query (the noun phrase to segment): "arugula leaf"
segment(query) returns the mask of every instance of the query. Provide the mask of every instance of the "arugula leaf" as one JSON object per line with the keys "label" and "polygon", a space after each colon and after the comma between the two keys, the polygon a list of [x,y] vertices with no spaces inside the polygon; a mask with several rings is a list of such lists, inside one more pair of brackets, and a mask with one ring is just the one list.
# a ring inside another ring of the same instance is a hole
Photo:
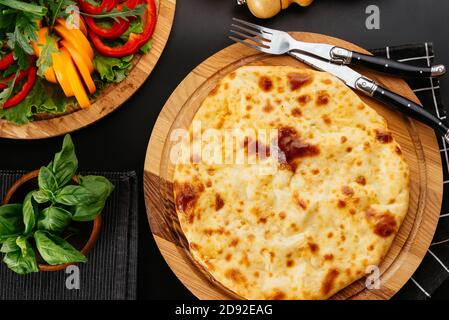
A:
{"label": "arugula leaf", "polygon": [[53,53],[55,53],[59,52],[57,45],[58,38],[54,36],[47,34],[45,43],[42,47],[41,55],[38,59],[36,64],[38,68],[37,74],[41,77],[43,77],[48,69],[49,68],[53,65],[52,56]]}
{"label": "arugula leaf", "polygon": [[99,54],[96,54],[94,58],[94,67],[98,72],[102,81],[109,82],[113,82],[118,83],[124,80],[129,72],[132,68],[132,62],[133,56],[131,55],[126,57],[120,58],[106,57]]}
{"label": "arugula leaf", "polygon": [[4,103],[8,101],[8,100],[11,96],[14,90],[16,81],[19,74],[19,70],[17,70],[15,76],[11,82],[6,84],[9,86],[6,88],[1,92],[0,93],[0,109],[4,109],[3,108]]}
{"label": "arugula leaf", "polygon": [[54,199],[57,203],[70,206],[83,204],[88,203],[95,201],[95,196],[86,188],[81,186],[73,185],[66,186],[57,193]]}
{"label": "arugula leaf", "polygon": [[140,18],[141,17],[134,19],[130,24],[127,30],[124,32],[120,38],[127,42],[128,39],[130,34],[133,33],[138,34],[143,32],[143,24]]}
{"label": "arugula leaf", "polygon": [[66,17],[69,15],[66,11],[67,8],[71,6],[75,6],[77,2],[70,0],[47,0],[46,2],[49,9],[50,16],[49,21],[49,22],[52,27],[54,25],[57,18],[62,17]]}
{"label": "arugula leaf", "polygon": [[[127,42],[128,39],[130,34],[133,33],[138,34],[143,32],[143,28],[144,28],[142,21],[139,17],[131,22],[130,25],[127,30],[120,38]],[[152,45],[152,39],[151,39],[138,50],[144,54],[148,53],[151,49]]]}
{"label": "arugula leaf", "polygon": [[66,98],[60,88],[40,78],[38,78],[34,87],[25,99],[19,104],[13,108],[7,109],[5,110],[0,108],[0,119],[4,119],[19,124],[23,124],[27,123],[33,119],[35,115],[42,113],[53,114],[60,114],[65,112],[67,107],[75,104],[75,100],[72,98]]}
{"label": "arugula leaf", "polygon": [[104,177],[100,176],[86,176],[84,177],[80,176],[79,179],[80,185],[84,187],[90,191],[96,198],[93,202],[89,203],[83,203],[75,206],[73,217],[73,220],[78,221],[90,221],[95,219],[102,211],[105,205],[107,199],[114,189],[113,184],[109,180]]}
{"label": "arugula leaf", "polygon": [[41,16],[45,16],[47,12],[47,8],[44,6],[42,6],[35,4],[22,1],[12,0],[0,0],[0,4],[10,8],[15,9],[18,11],[29,13]]}
{"label": "arugula leaf", "polygon": [[[40,271],[39,270],[37,264],[35,253],[33,249],[27,240],[23,237],[18,237],[15,242],[19,250],[7,252],[4,257],[3,262],[13,271],[19,274],[26,274]],[[11,251],[12,246],[7,248]]]}
{"label": "arugula leaf", "polygon": [[22,204],[7,204],[0,207],[0,243],[2,243],[6,240],[12,236],[20,234],[24,231],[23,219],[22,214]]}
{"label": "arugula leaf", "polygon": [[44,209],[39,216],[37,226],[39,230],[45,230],[53,232],[61,232],[70,224],[72,217],[71,213],[64,209],[59,207],[53,206]]}
{"label": "arugula leaf", "polygon": [[29,62],[29,56],[35,54],[31,45],[31,41],[36,41],[38,37],[38,29],[37,20],[39,17],[35,15],[27,14],[26,12],[22,12],[17,14],[15,20],[15,26],[13,31],[6,34],[8,39],[7,43],[9,48],[13,50],[15,60],[17,60],[19,65],[22,69],[27,69]]}
{"label": "arugula leaf", "polygon": [[39,172],[38,180],[39,188],[47,191],[54,192],[58,190],[58,183],[55,176],[51,170],[49,168],[45,167],[41,167],[40,171]]}
{"label": "arugula leaf", "polygon": [[48,264],[53,265],[69,263],[80,262],[85,262],[87,261],[86,257],[77,250],[67,242],[65,240],[46,231],[36,231],[34,235],[34,240],[35,238],[37,248],[42,257]]}
{"label": "arugula leaf", "polygon": [[0,249],[0,252],[4,253],[8,253],[16,251],[21,250],[19,246],[16,243],[16,237],[13,237],[9,238],[5,241]]}
{"label": "arugula leaf", "polygon": [[141,4],[139,5],[138,5],[133,9],[128,8],[127,6],[123,6],[123,8],[121,9],[114,8],[110,11],[103,11],[102,13],[98,14],[90,14],[83,12],[80,14],[98,19],[111,18],[116,21],[119,21],[120,18],[129,21],[129,18],[140,16],[144,14],[146,10],[146,5]]}
{"label": "arugula leaf", "polygon": [[37,216],[38,216],[39,210],[36,202],[33,197],[34,192],[36,191],[30,191],[26,196],[23,205],[23,220],[25,227],[25,229],[24,234],[28,234],[31,233],[35,225]]}
{"label": "arugula leaf", "polygon": [[71,136],[67,134],[64,138],[63,143],[62,149],[60,152],[56,153],[53,162],[48,166],[53,172],[59,187],[60,188],[66,185],[71,179],[75,175],[78,168],[78,160],[75,153],[75,148]]}

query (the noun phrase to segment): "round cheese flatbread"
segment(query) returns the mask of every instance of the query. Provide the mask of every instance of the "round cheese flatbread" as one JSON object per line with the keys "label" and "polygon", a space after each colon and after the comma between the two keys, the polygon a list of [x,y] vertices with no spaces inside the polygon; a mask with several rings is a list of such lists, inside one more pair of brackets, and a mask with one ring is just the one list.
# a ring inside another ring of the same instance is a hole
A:
{"label": "round cheese flatbread", "polygon": [[339,80],[327,73],[281,66],[249,66],[240,68],[223,78],[204,101],[194,118],[188,134],[181,140],[176,154],[178,161],[174,174],[174,194],[176,208],[181,227],[188,241],[192,255],[216,280],[243,298],[252,299],[325,299],[372,271],[386,254],[407,212],[409,200],[409,171],[400,148],[389,131],[385,120]]}

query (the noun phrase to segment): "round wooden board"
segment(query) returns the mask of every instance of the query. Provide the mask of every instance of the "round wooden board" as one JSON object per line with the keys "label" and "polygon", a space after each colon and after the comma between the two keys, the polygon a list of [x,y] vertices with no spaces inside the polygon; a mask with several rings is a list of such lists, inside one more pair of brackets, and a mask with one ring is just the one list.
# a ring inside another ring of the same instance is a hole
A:
{"label": "round wooden board", "polygon": [[[240,44],[235,44],[221,51],[205,61],[189,74],[173,93],[162,110],[153,130],[146,155],[144,178],[144,189],[148,219],[156,242],[168,265],[187,288],[200,299],[230,299],[235,297],[199,268],[192,259],[185,243],[174,208],[172,189],[173,164],[169,161],[169,135],[174,128],[187,128],[204,99],[222,77],[238,67],[245,65],[286,65],[309,68],[289,56],[271,56],[259,53]],[[421,262],[430,244],[437,225],[441,207],[443,183],[441,161],[438,144],[433,130],[420,123],[412,121],[363,95],[362,99],[386,118],[393,135],[401,146],[411,172],[411,197],[409,211],[387,255],[381,265],[381,288],[376,290],[365,289],[365,278],[357,281],[335,295],[332,299],[389,299],[408,281]],[[417,98],[405,82],[401,80],[365,71],[362,72],[392,90],[417,102]],[[304,33],[292,33],[295,37],[303,41],[329,43],[362,52],[367,51],[355,45],[342,40],[318,34]]]}
{"label": "round wooden board", "polygon": [[0,138],[25,139],[39,139],[57,136],[77,130],[87,126],[99,120],[112,112],[118,108],[130,98],[143,84],[154,68],[166,45],[172,26],[175,12],[176,0],[155,0],[158,5],[158,19],[155,31],[153,37],[152,47],[149,53],[135,58],[134,66],[130,73],[125,80],[120,83],[108,86],[100,96],[95,99],[89,108],[82,109],[47,120],[39,120],[22,125],[18,125],[4,120],[0,120]]}

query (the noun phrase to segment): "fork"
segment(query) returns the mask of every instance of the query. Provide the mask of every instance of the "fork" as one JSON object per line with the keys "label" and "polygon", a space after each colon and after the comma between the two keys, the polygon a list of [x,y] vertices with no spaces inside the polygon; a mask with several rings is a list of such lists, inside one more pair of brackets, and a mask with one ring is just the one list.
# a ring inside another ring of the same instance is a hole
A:
{"label": "fork", "polygon": [[286,32],[265,27],[260,26],[237,18],[232,18],[235,23],[231,24],[231,31],[232,35],[228,38],[262,52],[275,55],[280,55],[297,51],[323,59],[336,64],[340,64],[361,66],[393,75],[405,77],[431,77],[442,76],[446,71],[445,65],[438,65],[426,68],[418,67],[400,62],[390,59],[368,55],[352,51],[333,45],[318,43],[310,43],[296,40],[291,35]]}

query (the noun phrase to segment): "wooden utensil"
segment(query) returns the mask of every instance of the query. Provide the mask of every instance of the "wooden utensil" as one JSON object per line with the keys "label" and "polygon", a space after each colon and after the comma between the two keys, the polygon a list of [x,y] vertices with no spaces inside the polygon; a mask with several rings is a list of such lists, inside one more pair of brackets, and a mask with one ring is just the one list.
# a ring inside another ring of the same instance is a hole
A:
{"label": "wooden utensil", "polygon": [[[147,214],[154,238],[163,256],[173,271],[187,288],[200,299],[229,299],[234,297],[230,292],[214,281],[212,277],[198,268],[185,244],[173,203],[172,181],[174,165],[169,160],[171,145],[169,137],[173,130],[179,128],[187,128],[204,99],[222,77],[239,67],[245,65],[286,65],[303,68],[309,68],[290,56],[271,56],[263,54],[239,44],[235,44],[219,52],[201,64],[187,76],[173,93],[162,110],[153,130],[148,147],[145,163],[144,186]],[[408,281],[421,262],[430,244],[438,222],[441,207],[443,184],[441,161],[438,144],[433,130],[423,124],[413,121],[365,96],[360,96],[364,101],[386,118],[394,137],[402,147],[404,156],[410,167],[410,177],[411,199],[408,213],[389,251],[380,267],[381,273],[381,288],[376,290],[366,290],[364,279],[359,280],[335,295],[332,299],[389,299]],[[417,97],[403,80],[363,70],[364,75],[371,77],[386,87],[418,103]],[[294,37],[303,41],[327,43],[366,53],[362,48],[342,40],[319,34],[305,33],[292,33]]]}

